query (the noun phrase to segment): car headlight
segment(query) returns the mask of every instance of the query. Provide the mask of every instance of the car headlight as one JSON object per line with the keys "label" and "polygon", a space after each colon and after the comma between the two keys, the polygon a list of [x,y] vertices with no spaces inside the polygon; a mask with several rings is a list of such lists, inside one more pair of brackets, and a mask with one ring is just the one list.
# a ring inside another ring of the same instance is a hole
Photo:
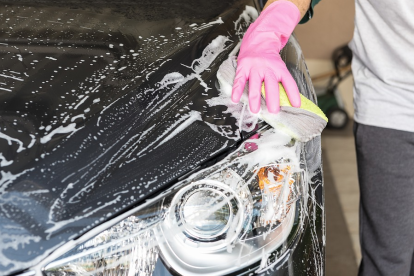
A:
{"label": "car headlight", "polygon": [[78,245],[48,264],[43,270],[48,275],[152,275],[157,263],[161,261],[169,268],[182,275],[219,275],[230,273],[269,257],[273,253],[279,256],[289,247],[286,241],[299,217],[300,196],[304,191],[304,171],[300,161],[301,145],[288,137],[273,130],[264,131],[257,139],[247,140],[240,148],[213,166],[196,173],[176,185],[161,195],[141,206],[131,215],[89,240]]}

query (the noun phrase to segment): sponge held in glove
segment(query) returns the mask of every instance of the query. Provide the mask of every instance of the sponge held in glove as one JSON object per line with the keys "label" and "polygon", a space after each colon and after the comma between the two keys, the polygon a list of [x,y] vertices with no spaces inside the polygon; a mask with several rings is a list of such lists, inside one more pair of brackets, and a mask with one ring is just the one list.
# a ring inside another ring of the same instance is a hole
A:
{"label": "sponge held in glove", "polygon": [[[328,123],[328,119],[321,109],[311,101],[301,94],[300,95],[301,101],[301,105],[300,109],[302,109],[313,113],[317,115],[323,119]],[[282,84],[280,83],[279,82],[280,102],[280,106],[287,106],[292,107],[292,106],[289,100],[286,92]],[[263,97],[265,98],[265,89],[264,84],[263,82],[261,92]]]}
{"label": "sponge held in glove", "polygon": [[[279,113],[275,114],[268,112],[265,101],[265,94],[264,85],[262,85],[262,96],[261,109],[258,115],[260,119],[264,120],[273,127],[283,131],[301,142],[306,142],[319,135],[326,126],[328,119],[318,106],[301,94],[301,107],[299,108],[292,107],[285,90],[281,84],[279,83],[280,104],[281,108]],[[236,73],[237,62],[236,57],[232,56],[222,63],[217,73],[217,77],[220,84],[221,91],[231,97],[233,83]],[[242,95],[241,102],[248,105],[248,83],[247,83]]]}

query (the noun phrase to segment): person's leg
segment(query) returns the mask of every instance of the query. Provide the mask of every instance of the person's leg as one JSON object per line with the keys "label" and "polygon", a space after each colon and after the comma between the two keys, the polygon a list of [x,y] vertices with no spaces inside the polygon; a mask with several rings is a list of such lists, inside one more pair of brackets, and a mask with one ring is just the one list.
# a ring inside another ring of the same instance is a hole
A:
{"label": "person's leg", "polygon": [[360,276],[400,275],[398,276],[410,275],[411,266],[414,250],[414,133],[364,125],[356,123],[354,129],[358,168],[358,174],[360,189],[360,237],[362,260],[359,272]]}
{"label": "person's leg", "polygon": [[411,265],[411,269],[410,276],[414,276],[414,256],[413,254]]}

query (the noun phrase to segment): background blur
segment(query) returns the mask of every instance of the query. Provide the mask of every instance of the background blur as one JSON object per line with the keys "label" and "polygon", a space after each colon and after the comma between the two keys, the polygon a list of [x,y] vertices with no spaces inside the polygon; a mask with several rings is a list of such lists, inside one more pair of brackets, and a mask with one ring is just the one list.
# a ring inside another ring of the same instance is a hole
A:
{"label": "background blur", "polygon": [[[326,129],[322,134],[322,142],[324,165],[325,191],[326,200],[325,205],[327,220],[326,263],[326,276],[357,275],[357,270],[360,260],[358,224],[359,193],[354,142],[352,130],[353,120],[350,121],[344,130],[334,130]],[[301,45],[311,76],[314,77],[330,71],[334,68],[331,57],[334,50],[339,47],[346,44],[352,39],[354,23],[354,0],[322,0],[315,8],[314,17],[308,23],[298,26],[295,31],[297,37]],[[339,84],[338,89],[350,119],[353,118],[353,96],[352,87],[353,83],[352,75]],[[328,79],[314,82],[314,86],[323,89],[327,84]]]}

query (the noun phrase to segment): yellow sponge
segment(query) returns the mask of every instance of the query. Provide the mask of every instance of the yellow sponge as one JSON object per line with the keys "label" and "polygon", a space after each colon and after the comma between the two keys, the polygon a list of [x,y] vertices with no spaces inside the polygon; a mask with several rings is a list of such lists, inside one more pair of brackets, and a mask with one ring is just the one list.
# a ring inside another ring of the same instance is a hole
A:
{"label": "yellow sponge", "polygon": [[[301,101],[301,105],[300,109],[302,109],[313,113],[317,115],[323,119],[328,123],[328,119],[320,108],[311,101],[305,97],[301,94],[300,95]],[[280,100],[280,106],[288,106],[292,107],[285,90],[282,84],[280,83],[279,82]],[[264,98],[265,98],[265,89],[264,84],[263,82],[261,92]]]}

